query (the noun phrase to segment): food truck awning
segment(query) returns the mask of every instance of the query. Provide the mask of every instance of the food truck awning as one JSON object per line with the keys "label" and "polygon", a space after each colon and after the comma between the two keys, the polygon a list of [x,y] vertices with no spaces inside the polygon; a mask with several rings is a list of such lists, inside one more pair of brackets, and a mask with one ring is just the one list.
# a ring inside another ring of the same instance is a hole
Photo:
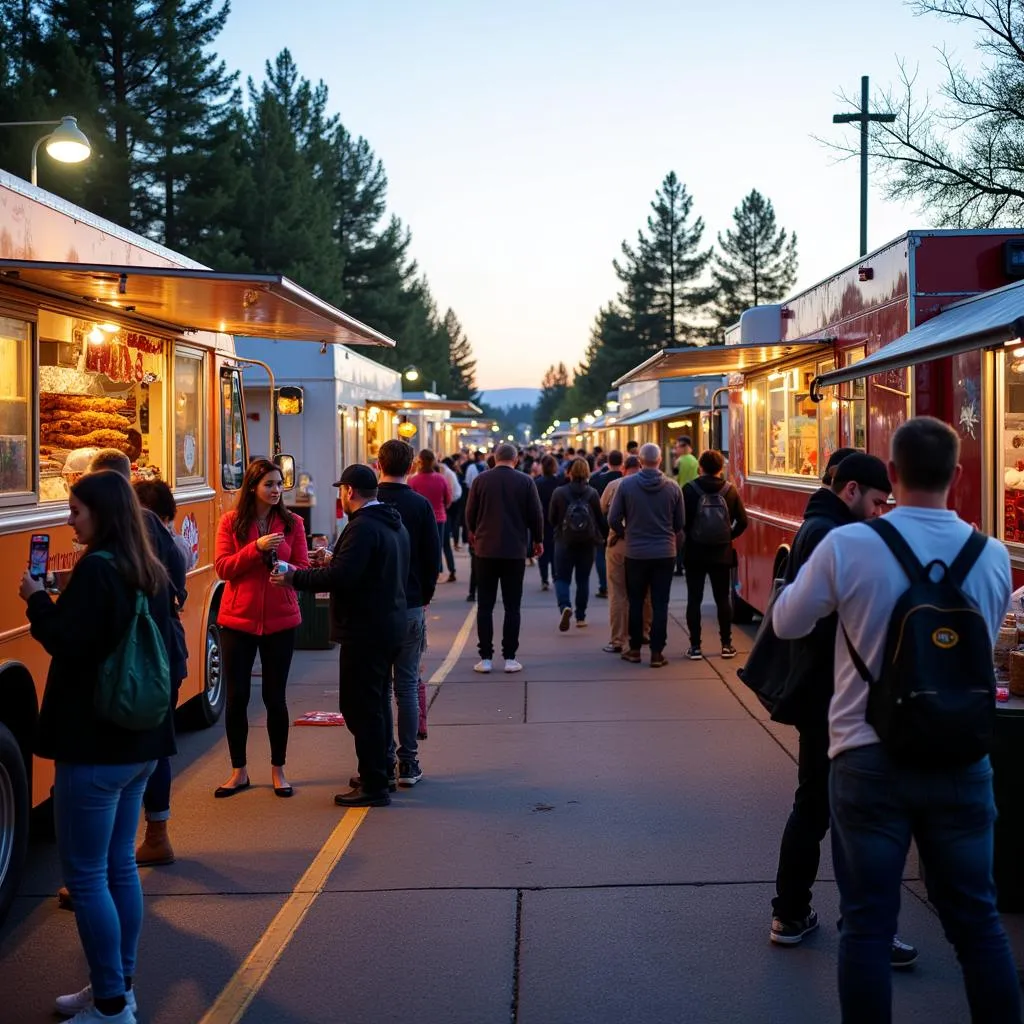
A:
{"label": "food truck awning", "polygon": [[696,407],[688,406],[680,408],[661,407],[634,415],[628,418],[619,420],[617,425],[621,427],[630,426],[635,426],[670,418],[686,413],[698,412]]}
{"label": "food truck awning", "polygon": [[800,355],[823,352],[831,347],[832,339],[790,343],[719,345],[696,346],[663,349],[614,382],[613,387],[618,388],[628,383],[690,376],[718,376],[730,373],[749,371]]}
{"label": "food truck awning", "polygon": [[373,403],[382,408],[400,412],[407,411],[444,411],[469,415],[482,414],[482,409],[469,400],[412,398],[404,399],[380,400]]}
{"label": "food truck awning", "polygon": [[97,317],[118,316],[177,332],[208,331],[234,335],[305,341],[395,347],[395,341],[342,312],[280,274],[234,274],[203,270],[79,263],[61,263],[0,259],[0,281],[75,303],[93,306]]}
{"label": "food truck awning", "polygon": [[936,316],[884,346],[878,351],[854,364],[831,371],[816,378],[812,386],[812,395],[821,387],[832,386],[884,372],[984,348],[1000,346],[1011,342],[1019,344],[1024,331],[1024,280],[951,304]]}

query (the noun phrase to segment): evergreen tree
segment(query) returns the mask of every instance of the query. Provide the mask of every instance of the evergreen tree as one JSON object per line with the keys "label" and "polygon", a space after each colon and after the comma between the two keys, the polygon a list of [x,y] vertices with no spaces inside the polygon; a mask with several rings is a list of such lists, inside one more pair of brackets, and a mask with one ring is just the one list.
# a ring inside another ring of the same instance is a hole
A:
{"label": "evergreen tree", "polygon": [[716,253],[712,273],[718,292],[716,312],[720,327],[724,328],[734,324],[745,309],[761,304],[781,301],[795,282],[797,273],[797,236],[777,227],[773,204],[755,189],[748,194],[734,211],[734,227],[717,236],[721,253]]}
{"label": "evergreen tree", "polygon": [[477,394],[475,383],[475,370],[476,364],[470,343],[454,311],[449,306],[441,325],[448,341],[449,367],[447,395],[452,398],[474,400]]}
{"label": "evergreen tree", "polygon": [[533,424],[535,436],[539,436],[552,422],[560,405],[564,399],[569,387],[569,375],[564,363],[560,362],[556,365],[551,365],[546,372],[542,381],[541,390],[535,410]]}

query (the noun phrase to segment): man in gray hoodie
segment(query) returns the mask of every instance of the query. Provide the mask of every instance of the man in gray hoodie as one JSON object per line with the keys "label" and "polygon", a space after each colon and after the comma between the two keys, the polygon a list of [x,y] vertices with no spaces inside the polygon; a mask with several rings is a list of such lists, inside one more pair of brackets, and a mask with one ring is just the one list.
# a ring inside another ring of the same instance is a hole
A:
{"label": "man in gray hoodie", "polygon": [[685,521],[682,493],[677,483],[660,471],[661,451],[657,445],[645,444],[639,448],[641,472],[622,481],[613,500],[609,515],[609,526],[616,539],[609,538],[609,546],[624,541],[626,580],[629,608],[629,649],[622,654],[623,659],[633,663],[640,663],[643,632],[643,611],[646,594],[650,590],[653,611],[650,635],[651,667],[662,667],[668,663],[663,651],[667,641],[668,607],[676,555],[682,540]]}

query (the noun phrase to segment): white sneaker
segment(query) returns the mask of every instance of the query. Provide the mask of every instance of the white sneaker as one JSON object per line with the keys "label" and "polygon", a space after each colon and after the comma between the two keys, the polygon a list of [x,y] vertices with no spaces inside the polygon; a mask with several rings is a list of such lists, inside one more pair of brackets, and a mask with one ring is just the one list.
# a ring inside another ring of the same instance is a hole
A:
{"label": "white sneaker", "polygon": [[490,673],[493,667],[491,659],[481,659],[474,667],[474,671],[478,673],[485,674]]}
{"label": "white sneaker", "polygon": [[504,672],[509,673],[515,673],[521,671],[524,666],[515,659],[506,659],[504,665]]}
{"label": "white sneaker", "polygon": [[[93,1007],[93,994],[91,985],[87,985],[83,989],[76,993],[58,996],[54,1003],[56,1012],[65,1016],[79,1015],[82,1011],[91,1011]],[[137,1012],[137,1001],[134,988],[125,993],[127,1007],[133,1015]],[[97,1017],[86,1017],[85,1020],[120,1020],[120,1018],[111,1018],[101,1015]],[[134,1021],[134,1016],[130,1019]]]}

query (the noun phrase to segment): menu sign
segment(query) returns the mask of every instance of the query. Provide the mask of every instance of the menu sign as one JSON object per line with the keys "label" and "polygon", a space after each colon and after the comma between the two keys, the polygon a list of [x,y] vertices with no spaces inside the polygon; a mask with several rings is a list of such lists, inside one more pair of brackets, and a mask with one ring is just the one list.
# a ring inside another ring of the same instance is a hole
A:
{"label": "menu sign", "polygon": [[[94,329],[87,331],[76,327],[74,340],[83,347],[86,353],[85,369],[89,371],[106,374],[113,382],[134,383],[142,382],[145,377],[143,354],[162,355],[164,346],[164,340],[133,331],[127,331],[110,334]],[[97,341],[94,336],[98,332],[103,336]]]}

